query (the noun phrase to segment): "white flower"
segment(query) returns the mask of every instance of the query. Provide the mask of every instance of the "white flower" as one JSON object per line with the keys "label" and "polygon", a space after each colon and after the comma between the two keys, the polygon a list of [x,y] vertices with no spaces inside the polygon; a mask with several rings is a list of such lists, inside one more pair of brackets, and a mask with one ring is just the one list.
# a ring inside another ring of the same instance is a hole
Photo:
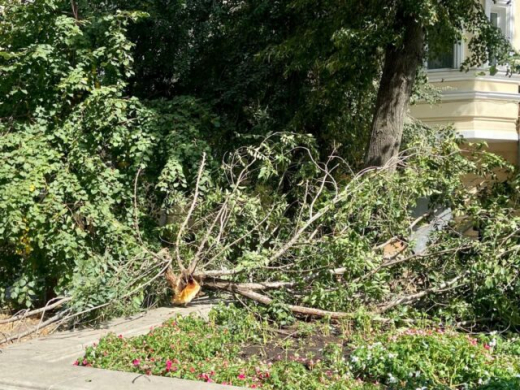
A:
{"label": "white flower", "polygon": [[388,383],[393,384],[393,383],[397,383],[397,379],[390,373],[389,375],[388,373],[389,380],[388,378]]}
{"label": "white flower", "polygon": [[351,361],[355,363],[359,361],[359,358],[356,356],[352,356],[351,359]]}
{"label": "white flower", "polygon": [[490,347],[495,347],[497,343],[497,340],[494,338],[489,344]]}
{"label": "white flower", "polygon": [[389,359],[393,359],[393,358],[397,357],[397,354],[389,353],[388,356]]}

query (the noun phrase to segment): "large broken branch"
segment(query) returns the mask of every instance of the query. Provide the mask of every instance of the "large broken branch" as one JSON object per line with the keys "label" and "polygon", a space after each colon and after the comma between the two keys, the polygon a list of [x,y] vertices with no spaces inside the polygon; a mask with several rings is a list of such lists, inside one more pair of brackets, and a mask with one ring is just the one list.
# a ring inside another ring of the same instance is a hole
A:
{"label": "large broken branch", "polygon": [[[217,285],[216,288],[239,294],[254,301],[267,305],[271,304],[273,300],[267,296],[248,289],[240,288],[241,284],[227,283],[228,284]],[[351,314],[344,312],[336,312],[317,309],[296,305],[286,305],[293,313],[297,314],[320,317],[328,317],[334,319],[345,318],[351,316]],[[206,286],[211,286],[209,282]]]}
{"label": "large broken branch", "polygon": [[218,279],[209,281],[205,281],[204,285],[211,288],[223,290],[235,289],[246,290],[267,290],[272,289],[287,288],[295,286],[298,283],[292,282],[270,282],[248,283],[234,283],[230,281]]}

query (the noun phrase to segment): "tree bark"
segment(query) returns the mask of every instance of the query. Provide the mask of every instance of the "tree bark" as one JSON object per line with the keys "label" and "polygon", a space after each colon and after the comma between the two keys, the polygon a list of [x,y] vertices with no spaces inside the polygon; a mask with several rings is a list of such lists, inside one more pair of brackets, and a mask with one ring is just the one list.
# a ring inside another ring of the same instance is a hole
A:
{"label": "tree bark", "polygon": [[389,160],[398,155],[400,147],[405,117],[416,76],[416,73],[424,58],[424,31],[421,25],[411,16],[397,17],[396,28],[404,29],[403,38],[398,45],[390,44],[386,48],[383,72],[379,88],[374,115],[371,128],[371,136],[365,159],[365,166],[384,166]]}

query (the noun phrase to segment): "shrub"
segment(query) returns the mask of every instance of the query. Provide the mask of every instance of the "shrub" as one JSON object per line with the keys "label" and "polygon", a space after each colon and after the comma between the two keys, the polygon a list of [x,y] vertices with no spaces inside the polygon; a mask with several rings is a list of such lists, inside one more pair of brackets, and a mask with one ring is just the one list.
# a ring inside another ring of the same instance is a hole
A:
{"label": "shrub", "polygon": [[520,385],[518,373],[520,369],[520,361],[514,353],[505,353],[509,348],[513,349],[519,345],[513,341],[495,341],[491,343],[483,342],[471,336],[443,330],[421,329],[408,329],[375,338],[369,342],[361,341],[350,356],[350,362],[354,375],[365,380],[378,381],[387,385],[391,388],[465,389],[479,388],[483,385],[489,385],[515,381]]}

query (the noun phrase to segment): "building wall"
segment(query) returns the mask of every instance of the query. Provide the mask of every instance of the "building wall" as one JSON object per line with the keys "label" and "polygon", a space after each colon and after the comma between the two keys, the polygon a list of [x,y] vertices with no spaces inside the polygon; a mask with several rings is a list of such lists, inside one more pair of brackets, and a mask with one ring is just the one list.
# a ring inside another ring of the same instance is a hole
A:
{"label": "building wall", "polygon": [[[519,115],[520,93],[520,75],[508,76],[503,68],[496,75],[491,76],[485,67],[467,72],[461,72],[457,69],[449,69],[429,70],[428,76],[431,83],[442,91],[441,103],[434,105],[423,103],[417,104],[410,109],[411,116],[433,126],[453,124],[463,137],[470,141],[486,141],[489,145],[489,150],[498,153],[512,163],[519,164],[520,160],[517,122]],[[520,50],[520,0],[512,0],[508,7],[503,9],[508,13],[508,21],[507,33],[515,49]],[[460,64],[469,54],[467,42],[456,49],[456,59]],[[493,0],[483,0],[483,4],[488,13],[494,5]],[[497,3],[506,6],[508,0],[497,0]]]}

